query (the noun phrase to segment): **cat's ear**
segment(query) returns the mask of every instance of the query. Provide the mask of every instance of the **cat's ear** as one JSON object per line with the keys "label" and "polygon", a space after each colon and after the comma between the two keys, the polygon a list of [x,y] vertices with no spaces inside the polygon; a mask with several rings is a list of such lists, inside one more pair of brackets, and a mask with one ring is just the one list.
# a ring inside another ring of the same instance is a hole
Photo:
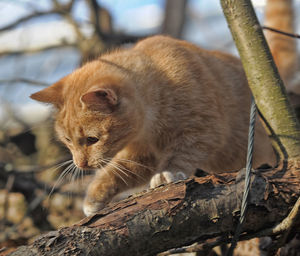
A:
{"label": "cat's ear", "polygon": [[61,106],[63,104],[63,100],[62,93],[63,82],[61,80],[56,83],[46,88],[31,95],[30,97],[35,100],[46,103],[50,103],[56,106],[57,107]]}
{"label": "cat's ear", "polygon": [[113,112],[116,108],[118,104],[118,97],[116,91],[112,88],[92,88],[92,89],[88,91],[88,92],[81,96],[81,100],[89,109],[105,112]]}

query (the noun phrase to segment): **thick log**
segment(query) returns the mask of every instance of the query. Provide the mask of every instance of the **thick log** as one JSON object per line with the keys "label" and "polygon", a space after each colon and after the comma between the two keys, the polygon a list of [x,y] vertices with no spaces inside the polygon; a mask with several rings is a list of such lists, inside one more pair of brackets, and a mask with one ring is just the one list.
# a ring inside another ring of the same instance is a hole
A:
{"label": "thick log", "polygon": [[[93,216],[84,219],[78,224],[49,233],[39,238],[30,246],[22,246],[11,255],[106,255],[152,255],[175,247],[187,245],[210,238],[233,233],[235,229],[239,216],[244,181],[243,177],[244,169],[237,174],[232,173],[219,175],[209,175],[200,178],[196,177],[187,180],[161,186],[153,190],[145,192],[116,203],[111,204]],[[243,230],[248,234],[254,233],[273,226],[277,224],[287,216],[300,194],[300,182],[299,162],[298,164],[288,167],[288,172],[281,168],[255,171],[252,177],[249,206]]]}

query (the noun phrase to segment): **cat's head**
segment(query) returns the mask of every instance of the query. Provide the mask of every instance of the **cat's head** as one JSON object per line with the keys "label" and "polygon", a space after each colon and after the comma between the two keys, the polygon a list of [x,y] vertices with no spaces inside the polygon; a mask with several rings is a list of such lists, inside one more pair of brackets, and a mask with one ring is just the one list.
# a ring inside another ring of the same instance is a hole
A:
{"label": "cat's head", "polygon": [[99,168],[123,148],[138,135],[142,119],[138,101],[129,74],[119,69],[101,61],[95,61],[87,64],[59,81],[51,86],[31,95],[31,98],[43,102],[53,104],[57,110],[55,126],[59,139],[69,148],[72,153],[74,162],[79,168],[86,169],[92,169]]}

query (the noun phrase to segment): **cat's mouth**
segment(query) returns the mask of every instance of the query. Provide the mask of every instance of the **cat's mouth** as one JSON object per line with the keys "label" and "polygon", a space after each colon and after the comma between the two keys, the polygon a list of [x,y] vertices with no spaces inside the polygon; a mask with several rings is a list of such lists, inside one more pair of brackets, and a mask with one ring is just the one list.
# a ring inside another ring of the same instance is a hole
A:
{"label": "cat's mouth", "polygon": [[100,169],[96,166],[90,165],[85,162],[86,163],[79,163],[79,164],[74,161],[73,161],[76,167],[82,170],[83,171],[87,172],[88,171],[94,171],[98,169]]}
{"label": "cat's mouth", "polygon": [[78,168],[86,172],[89,172],[96,171],[105,167],[108,165],[108,162],[101,162],[101,164],[99,163],[100,164],[90,165],[80,166],[76,165]]}
{"label": "cat's mouth", "polygon": [[83,168],[79,168],[82,170],[86,172],[90,172],[95,171],[100,168],[90,167],[85,167]]}

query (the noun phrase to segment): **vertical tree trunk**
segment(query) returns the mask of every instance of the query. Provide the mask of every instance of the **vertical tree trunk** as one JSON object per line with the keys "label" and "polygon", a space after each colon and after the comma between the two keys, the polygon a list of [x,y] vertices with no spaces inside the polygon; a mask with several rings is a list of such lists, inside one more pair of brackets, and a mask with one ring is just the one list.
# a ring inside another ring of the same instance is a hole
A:
{"label": "vertical tree trunk", "polygon": [[165,11],[165,17],[164,22],[162,28],[162,33],[165,34],[171,35],[173,37],[177,38],[181,38],[185,19],[185,12],[187,4],[187,0],[166,0]]}
{"label": "vertical tree trunk", "polygon": [[271,54],[259,24],[257,18],[250,0],[221,0],[221,4],[234,40],[238,49],[247,77],[251,89],[262,117],[266,120],[266,124],[267,130],[271,136],[272,142],[280,155],[282,160],[291,160],[299,157],[300,153],[300,129],[295,114],[288,101],[283,83],[279,75]]}

